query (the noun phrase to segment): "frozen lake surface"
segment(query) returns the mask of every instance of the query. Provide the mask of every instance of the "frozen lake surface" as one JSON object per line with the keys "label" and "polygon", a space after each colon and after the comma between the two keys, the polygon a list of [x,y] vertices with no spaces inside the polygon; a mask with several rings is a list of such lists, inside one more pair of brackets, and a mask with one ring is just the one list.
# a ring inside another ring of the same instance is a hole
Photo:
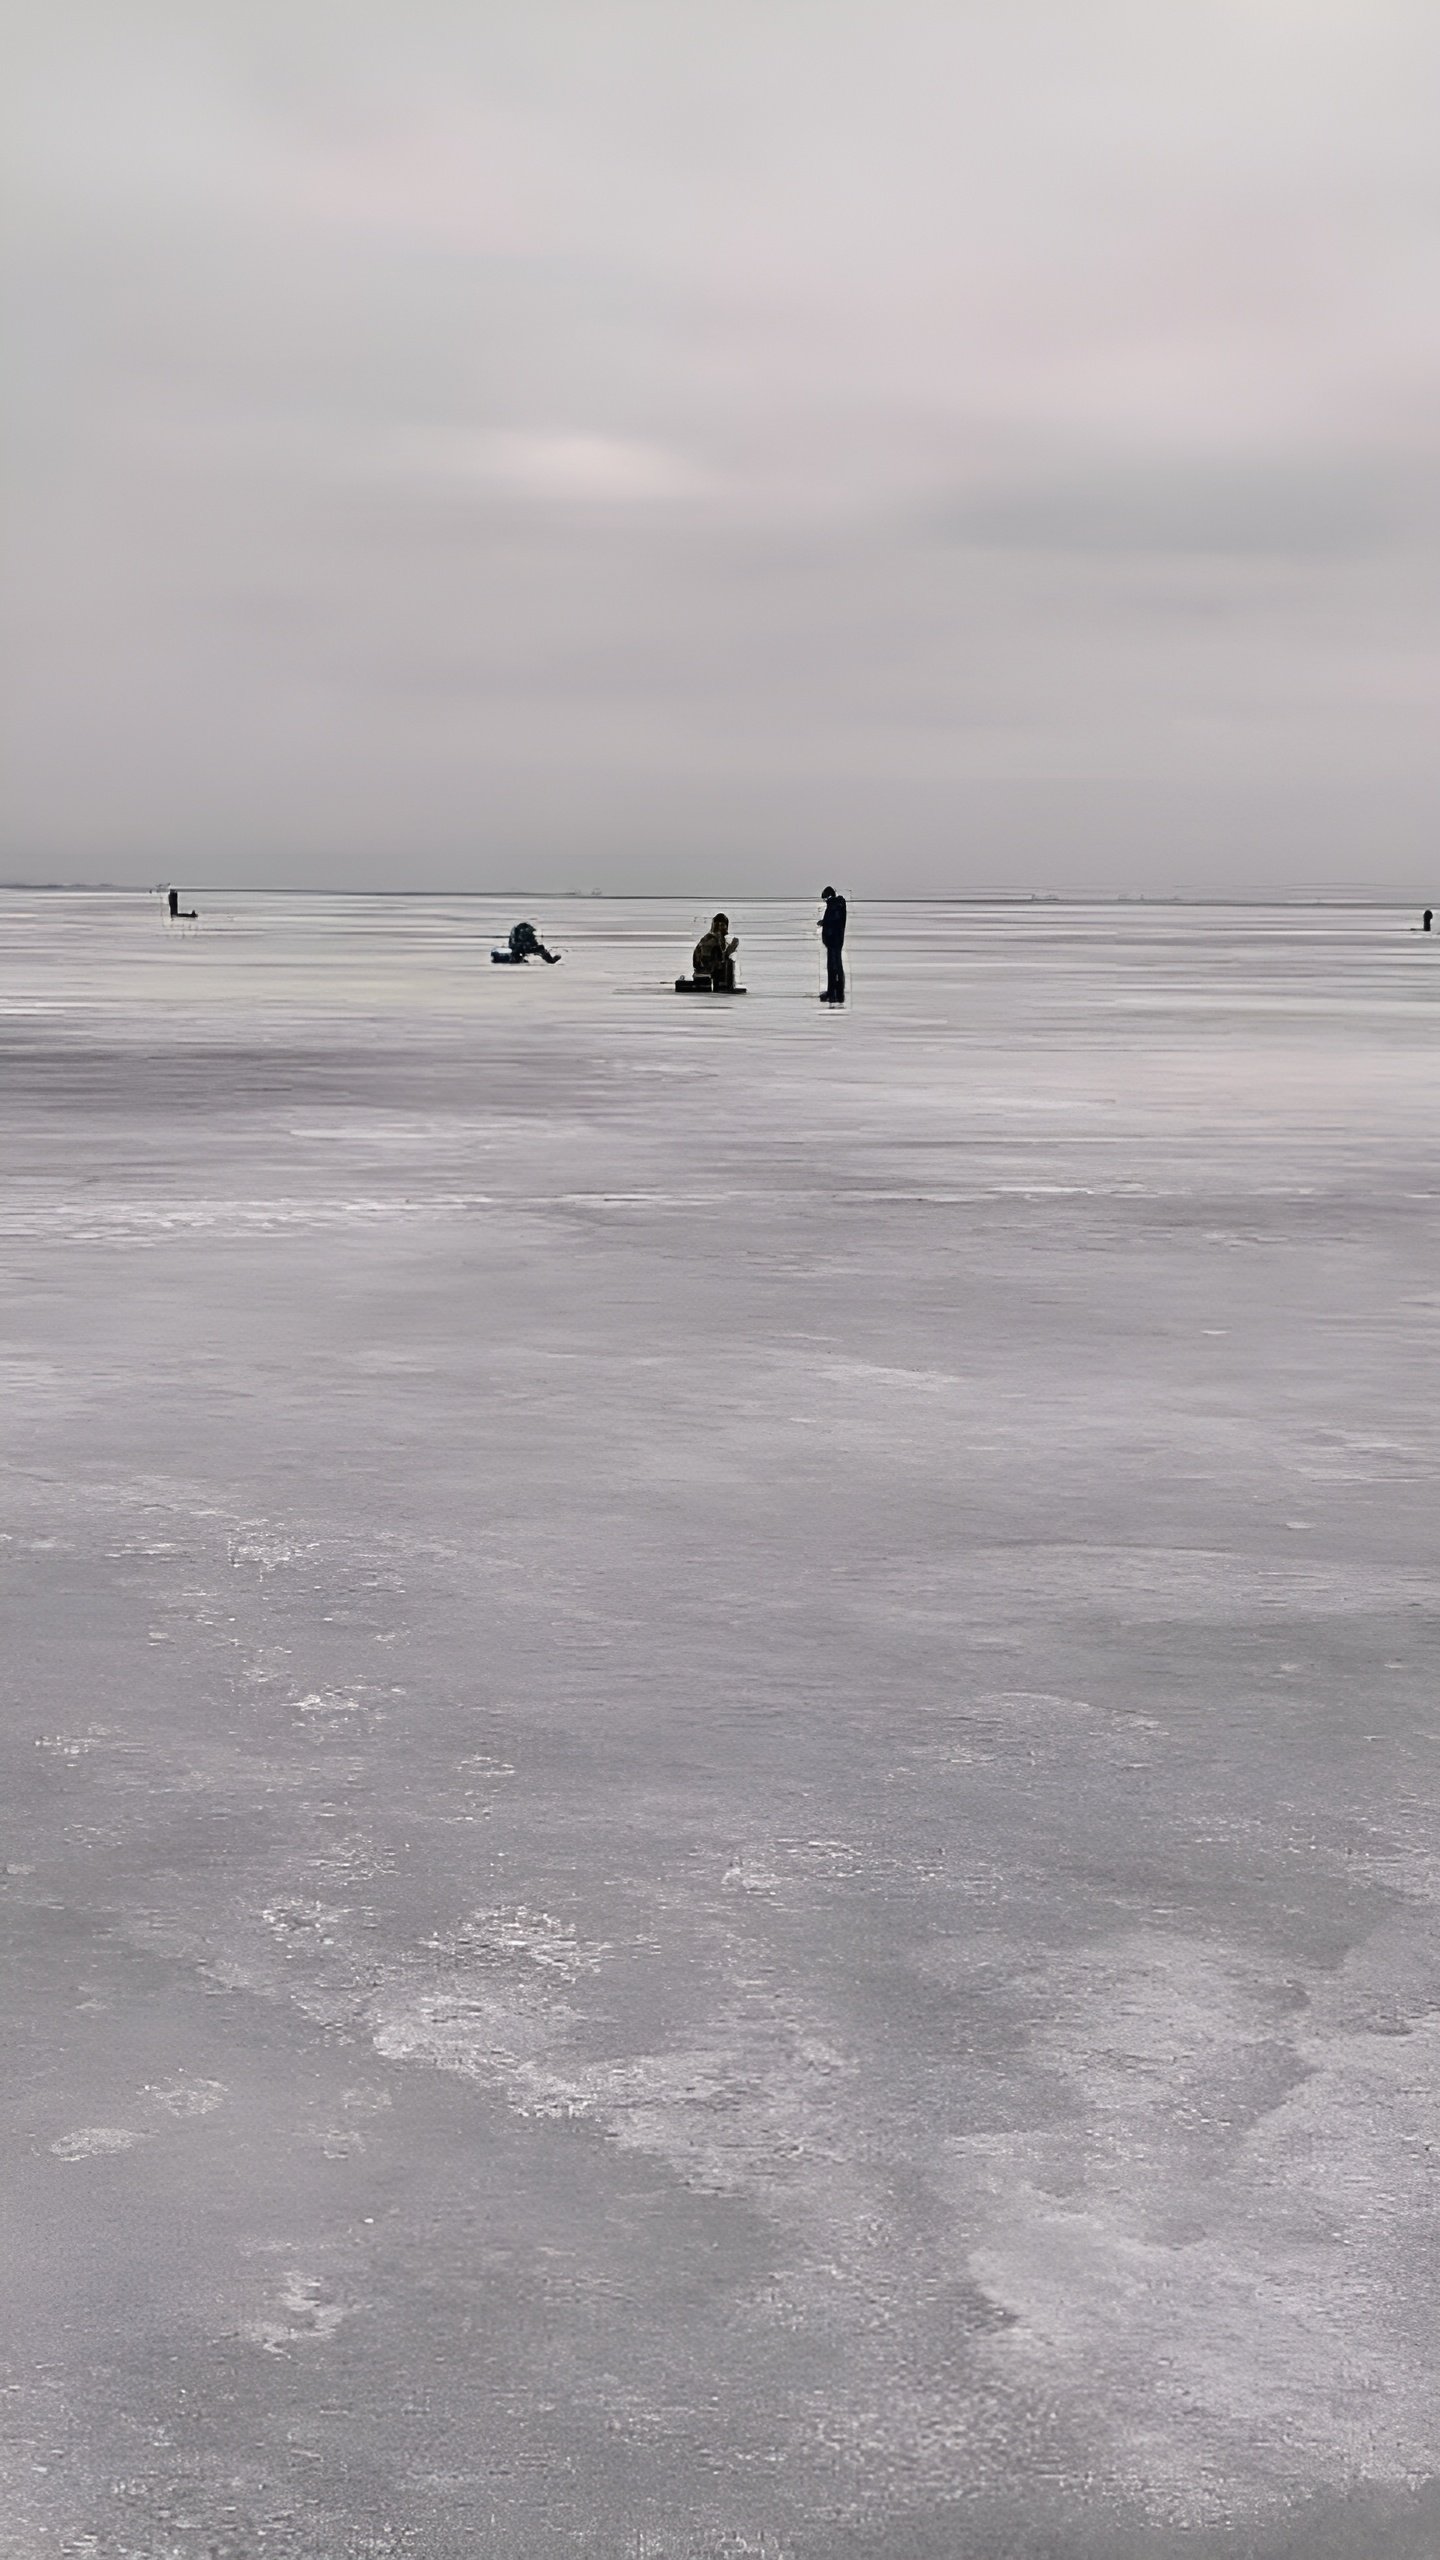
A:
{"label": "frozen lake surface", "polygon": [[1434,2374],[1437,1961],[1434,1854],[1440,952],[1386,912],[856,908],[850,1010],[821,1009],[811,907],[735,909],[749,997],[712,1006],[666,992],[704,917],[689,905],[554,903],[534,912],[565,966],[494,971],[488,945],[519,909],[485,902],[206,899],[199,932],[167,929],[153,900],[0,898],[3,1513],[7,2371],[0,2406],[0,2555],[16,2560],[1293,2560],[1432,2560],[1440,2537]]}

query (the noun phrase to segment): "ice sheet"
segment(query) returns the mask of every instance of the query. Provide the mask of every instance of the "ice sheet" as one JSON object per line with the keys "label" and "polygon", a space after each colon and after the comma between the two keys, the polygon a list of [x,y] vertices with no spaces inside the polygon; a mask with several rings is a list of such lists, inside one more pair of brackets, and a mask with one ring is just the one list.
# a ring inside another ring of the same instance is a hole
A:
{"label": "ice sheet", "polygon": [[[812,907],[736,909],[748,997],[715,1005],[670,992],[711,903],[272,899],[201,897],[198,931],[169,929],[153,902],[99,895],[0,899],[0,1238],[8,1696],[3,1732],[10,2353],[0,2462],[5,2560],[344,2555],[1170,2560],[1178,2554],[1417,2560],[1435,2549],[1435,1480],[1440,950],[1382,911],[863,907],[853,911],[850,1007],[825,1010]],[[566,954],[562,969],[493,970],[488,949],[522,911]]]}

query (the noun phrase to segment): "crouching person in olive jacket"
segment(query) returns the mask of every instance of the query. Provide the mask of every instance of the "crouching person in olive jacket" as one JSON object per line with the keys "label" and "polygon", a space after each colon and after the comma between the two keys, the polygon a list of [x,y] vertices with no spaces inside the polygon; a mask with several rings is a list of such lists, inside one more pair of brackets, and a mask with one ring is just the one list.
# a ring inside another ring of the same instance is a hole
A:
{"label": "crouching person in olive jacket", "polygon": [[735,981],[734,955],[738,947],[738,937],[728,937],[729,918],[725,914],[717,912],[708,931],[695,946],[692,963],[694,978],[709,980],[712,990],[733,992]]}

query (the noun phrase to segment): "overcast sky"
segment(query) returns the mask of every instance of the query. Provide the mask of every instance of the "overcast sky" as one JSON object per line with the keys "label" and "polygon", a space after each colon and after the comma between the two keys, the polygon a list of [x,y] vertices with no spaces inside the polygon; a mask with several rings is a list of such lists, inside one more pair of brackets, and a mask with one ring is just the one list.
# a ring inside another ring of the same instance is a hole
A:
{"label": "overcast sky", "polygon": [[1440,8],[1416,0],[11,0],[5,489],[10,749],[0,873],[200,884],[598,886],[710,893],[969,890],[1440,886]]}

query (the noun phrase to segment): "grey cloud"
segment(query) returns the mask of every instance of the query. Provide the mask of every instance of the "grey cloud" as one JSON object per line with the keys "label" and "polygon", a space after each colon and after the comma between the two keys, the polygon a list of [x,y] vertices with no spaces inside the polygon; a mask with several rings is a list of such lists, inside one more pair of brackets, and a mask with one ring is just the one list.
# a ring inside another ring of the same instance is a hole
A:
{"label": "grey cloud", "polygon": [[1371,552],[1433,529],[1440,479],[1387,467],[1378,459],[1320,464],[1303,457],[1254,463],[1113,463],[1085,474],[1065,470],[1005,488],[966,492],[920,514],[922,530],[961,543],[1038,552],[1327,556]]}
{"label": "grey cloud", "polygon": [[1437,756],[1427,696],[1436,655],[1440,27],[1405,0],[1217,0],[1155,12],[1109,0],[1018,0],[1004,10],[905,0],[795,0],[791,7],[445,0],[214,0],[210,7],[24,0],[14,46],[27,135],[14,175],[8,293],[21,379],[6,463],[13,752],[2,867],[158,872],[200,843],[217,874],[385,881],[423,830],[433,876],[482,882],[515,851],[622,886],[658,886],[697,835],[750,887],[808,874],[810,836],[844,847],[857,885],[963,886],[974,876],[1139,886],[1184,856],[1200,885],[1253,874],[1255,835],[1287,877],[1350,878],[1382,840],[1392,878],[1427,860]]}

